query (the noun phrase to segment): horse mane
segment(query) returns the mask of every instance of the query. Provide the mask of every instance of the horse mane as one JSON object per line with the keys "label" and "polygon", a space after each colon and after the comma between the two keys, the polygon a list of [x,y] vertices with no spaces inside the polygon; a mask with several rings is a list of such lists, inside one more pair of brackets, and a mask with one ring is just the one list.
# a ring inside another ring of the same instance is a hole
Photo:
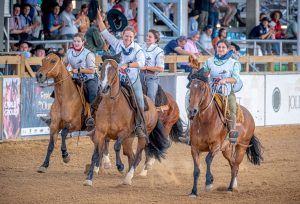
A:
{"label": "horse mane", "polygon": [[105,60],[110,60],[108,59],[114,60],[119,64],[121,60],[121,52],[117,53],[119,54],[113,55],[103,55],[102,58],[103,62]]}
{"label": "horse mane", "polygon": [[49,51],[47,55],[52,54],[54,54],[61,58],[65,57],[65,55],[59,52],[55,51],[50,51],[50,53]]}
{"label": "horse mane", "polygon": [[204,68],[201,68],[201,69],[190,73],[187,78],[188,78],[189,82],[186,87],[189,88],[190,88],[190,85],[192,81],[193,80],[195,79],[200,80],[207,83],[209,79],[208,80],[208,76],[204,70]]}

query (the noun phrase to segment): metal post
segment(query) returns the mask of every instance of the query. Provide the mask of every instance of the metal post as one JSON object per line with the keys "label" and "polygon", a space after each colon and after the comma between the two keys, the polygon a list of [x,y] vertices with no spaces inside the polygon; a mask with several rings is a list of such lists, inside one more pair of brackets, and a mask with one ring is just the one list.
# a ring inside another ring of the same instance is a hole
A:
{"label": "metal post", "polygon": [[145,8],[144,0],[139,0],[138,3],[138,22],[137,20],[138,24],[138,43],[140,43],[144,42],[145,24],[145,16],[144,14],[146,9]]}
{"label": "metal post", "polygon": [[187,23],[188,21],[188,1],[178,0],[178,5],[177,3],[178,9],[177,17],[178,19],[178,23],[179,31],[180,35],[187,35],[188,27]]}
{"label": "metal post", "polygon": [[[282,40],[280,40],[280,54],[278,55],[282,56],[283,52],[282,51]],[[280,61],[279,66],[280,72],[282,69],[282,64]]]}

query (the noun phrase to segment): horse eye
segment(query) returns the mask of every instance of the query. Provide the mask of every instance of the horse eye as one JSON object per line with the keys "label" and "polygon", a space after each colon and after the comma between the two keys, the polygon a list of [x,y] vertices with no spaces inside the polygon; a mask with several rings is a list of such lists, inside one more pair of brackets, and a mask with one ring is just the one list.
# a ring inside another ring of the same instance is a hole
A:
{"label": "horse eye", "polygon": [[56,62],[56,60],[51,60],[50,62],[51,64],[55,64]]}

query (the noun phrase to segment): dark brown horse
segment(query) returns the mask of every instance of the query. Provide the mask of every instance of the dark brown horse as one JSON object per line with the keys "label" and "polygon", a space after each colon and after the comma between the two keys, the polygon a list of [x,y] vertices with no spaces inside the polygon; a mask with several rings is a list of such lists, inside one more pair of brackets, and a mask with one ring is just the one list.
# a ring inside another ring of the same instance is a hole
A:
{"label": "dark brown horse", "polygon": [[200,163],[199,154],[202,152],[209,152],[206,158],[207,169],[206,174],[206,190],[208,191],[212,188],[213,178],[210,169],[212,161],[217,152],[222,151],[223,155],[228,161],[231,168],[231,180],[227,191],[233,191],[233,188],[237,188],[237,177],[239,166],[243,159],[246,151],[249,160],[255,165],[260,165],[262,160],[261,151],[261,145],[257,137],[254,135],[255,125],[253,118],[247,109],[241,106],[244,117],[244,121],[237,125],[237,129],[239,133],[238,140],[236,146],[232,146],[227,142],[226,144],[227,129],[224,124],[222,118],[218,112],[214,98],[210,90],[208,79],[204,74],[203,69],[191,75],[192,81],[190,87],[190,98],[188,112],[189,119],[191,119],[190,135],[191,143],[191,152],[194,163],[194,180],[191,195],[193,197],[197,196],[197,186],[200,173]]}
{"label": "dark brown horse", "polygon": [[103,145],[105,138],[116,140],[114,147],[116,154],[116,164],[119,171],[123,171],[124,167],[120,158],[120,154],[121,144],[123,147],[123,153],[128,157],[129,171],[127,174],[123,183],[131,185],[133,175],[141,159],[141,153],[146,147],[146,154],[153,156],[158,159],[164,158],[165,150],[170,146],[162,124],[158,118],[158,114],[152,101],[146,96],[146,101],[150,110],[144,112],[145,123],[148,135],[147,138],[138,138],[138,143],[136,153],[133,152],[132,145],[135,135],[134,111],[131,108],[127,101],[125,96],[121,90],[118,74],[119,73],[118,64],[115,60],[109,59],[105,59],[102,65],[100,79],[102,99],[97,111],[96,118],[96,132],[91,138],[95,146],[93,155],[91,161],[91,165],[87,174],[87,177],[84,185],[92,185],[93,170],[96,162],[102,160]]}
{"label": "dark brown horse", "polygon": [[[42,165],[39,167],[38,172],[45,173],[49,165],[50,157],[53,150],[59,132],[61,131],[62,142],[61,147],[63,161],[66,163],[70,161],[70,156],[67,151],[67,147],[65,142],[67,134],[74,131],[80,131],[82,127],[82,118],[83,104],[79,92],[74,83],[70,74],[67,70],[60,56],[54,53],[50,53],[42,62],[42,65],[36,74],[37,81],[41,84],[45,82],[49,79],[54,79],[54,83],[52,84],[54,87],[55,98],[53,103],[51,107],[50,114],[51,121],[49,126],[50,130],[50,139],[49,143],[46,157]],[[109,164],[110,162],[108,158],[107,151],[104,157],[105,162]],[[99,162],[97,162],[97,166],[99,166]]]}

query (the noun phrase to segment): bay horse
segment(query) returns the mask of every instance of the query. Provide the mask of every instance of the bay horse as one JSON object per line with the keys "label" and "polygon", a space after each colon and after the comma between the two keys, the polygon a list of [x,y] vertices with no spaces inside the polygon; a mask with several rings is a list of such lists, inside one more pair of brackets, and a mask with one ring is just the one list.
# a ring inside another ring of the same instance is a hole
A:
{"label": "bay horse", "polygon": [[146,104],[148,104],[148,110],[144,112],[145,125],[148,133],[147,138],[139,137],[135,155],[132,148],[132,144],[135,137],[135,124],[134,120],[135,114],[128,102],[124,94],[121,90],[121,84],[119,78],[118,62],[113,59],[104,59],[101,70],[100,79],[100,91],[102,98],[101,102],[98,107],[96,115],[96,124],[95,133],[91,138],[94,144],[94,152],[91,159],[91,162],[84,185],[92,186],[93,171],[96,161],[100,161],[100,167],[102,158],[104,140],[108,138],[116,141],[114,148],[116,155],[116,164],[119,171],[122,172],[124,168],[120,158],[120,150],[123,145],[123,154],[128,157],[129,170],[123,182],[123,184],[131,185],[133,176],[137,166],[141,160],[141,154],[144,149],[146,150],[146,154],[154,157],[159,160],[164,157],[166,149],[169,147],[169,142],[165,133],[164,128],[161,122],[158,118],[158,114],[153,102],[146,96]]}
{"label": "bay horse", "polygon": [[[38,169],[38,173],[45,173],[49,165],[51,153],[52,153],[59,133],[61,131],[62,142],[61,147],[62,157],[64,162],[66,163],[70,161],[70,156],[67,150],[66,142],[65,142],[67,134],[74,131],[80,131],[82,127],[82,116],[83,106],[79,92],[74,82],[73,82],[71,74],[67,70],[60,55],[55,53],[50,53],[42,60],[42,65],[37,72],[36,75],[37,82],[41,84],[45,83],[49,79],[54,79],[54,83],[49,85],[53,85],[54,87],[55,98],[50,111],[50,118],[51,118],[49,126],[50,130],[50,140],[48,146],[46,157],[42,165]],[[110,164],[108,153],[108,148],[104,155],[104,163]],[[97,166],[99,166],[99,162],[97,162]]]}
{"label": "bay horse", "polygon": [[209,152],[205,160],[207,165],[206,174],[206,191],[210,191],[214,180],[210,169],[212,161],[217,152],[222,151],[223,155],[228,161],[231,168],[231,178],[229,186],[227,190],[232,192],[234,188],[237,188],[237,177],[239,166],[243,159],[246,151],[249,161],[255,165],[259,165],[263,159],[262,156],[262,147],[260,142],[254,134],[255,126],[254,120],[249,111],[245,107],[241,106],[241,109],[245,119],[239,124],[237,124],[237,128],[239,135],[236,146],[229,145],[229,142],[222,144],[226,139],[227,133],[227,129],[224,124],[222,117],[217,110],[217,106],[214,100],[214,96],[210,90],[210,86],[208,82],[208,78],[202,69],[192,74],[191,78],[189,106],[188,109],[188,116],[191,121],[190,131],[191,153],[193,158],[194,166],[193,174],[194,178],[193,187],[190,196],[193,197],[197,197],[197,189],[198,179],[200,175],[200,163],[199,154],[202,152]]}

